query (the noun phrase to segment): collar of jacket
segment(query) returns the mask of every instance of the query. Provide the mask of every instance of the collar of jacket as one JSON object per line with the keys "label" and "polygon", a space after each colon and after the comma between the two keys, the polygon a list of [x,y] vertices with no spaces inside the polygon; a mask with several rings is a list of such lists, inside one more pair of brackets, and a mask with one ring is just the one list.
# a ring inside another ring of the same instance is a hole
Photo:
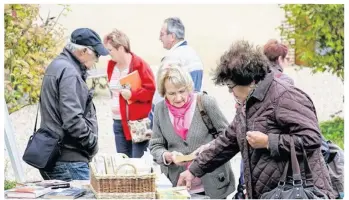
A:
{"label": "collar of jacket", "polygon": [[162,57],[161,61],[162,63],[164,59],[170,54],[171,54],[171,52],[175,50],[177,48],[181,46],[186,46],[188,44],[186,40],[183,40],[178,42],[169,50],[168,51],[165,55],[166,56]]}
{"label": "collar of jacket", "polygon": [[260,81],[260,83],[258,83],[251,96],[259,100],[260,101],[262,101],[266,95],[273,80],[274,80],[274,75],[272,71],[271,73],[269,73],[265,76],[264,80]]}
{"label": "collar of jacket", "polygon": [[82,77],[85,82],[87,77],[88,73],[87,75],[87,70],[86,66],[79,61],[74,55],[73,53],[66,48],[64,48],[62,53],[60,54],[63,56],[64,56],[73,63],[77,70],[81,75],[81,77]]}
{"label": "collar of jacket", "polygon": [[187,41],[185,40],[183,40],[178,42],[169,50],[171,51],[177,48],[178,47],[187,45]]}
{"label": "collar of jacket", "polygon": [[283,72],[283,68],[278,64],[276,63],[272,63],[270,67],[270,70],[276,72],[274,71]]}

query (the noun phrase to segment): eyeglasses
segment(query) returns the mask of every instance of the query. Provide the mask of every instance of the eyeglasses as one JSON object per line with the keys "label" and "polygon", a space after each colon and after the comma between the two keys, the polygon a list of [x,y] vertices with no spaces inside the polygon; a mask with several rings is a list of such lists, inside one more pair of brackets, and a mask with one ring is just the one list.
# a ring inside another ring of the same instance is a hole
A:
{"label": "eyeglasses", "polygon": [[229,89],[231,90],[237,86],[237,84],[226,84]]}
{"label": "eyeglasses", "polygon": [[89,46],[86,47],[89,49],[95,54],[96,58],[96,62],[98,62],[100,56],[97,52],[96,50],[95,52],[95,49]]}

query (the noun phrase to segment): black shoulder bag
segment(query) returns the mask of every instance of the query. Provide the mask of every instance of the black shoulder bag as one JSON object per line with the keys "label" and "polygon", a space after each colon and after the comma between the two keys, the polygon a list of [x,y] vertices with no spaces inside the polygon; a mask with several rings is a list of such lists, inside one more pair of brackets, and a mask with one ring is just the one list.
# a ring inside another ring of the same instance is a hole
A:
{"label": "black shoulder bag", "polygon": [[28,164],[38,169],[47,170],[52,168],[55,164],[57,159],[60,155],[61,142],[63,137],[46,129],[41,128],[36,131],[38,115],[40,105],[40,101],[38,106],[33,135],[30,137],[23,155],[22,159]]}

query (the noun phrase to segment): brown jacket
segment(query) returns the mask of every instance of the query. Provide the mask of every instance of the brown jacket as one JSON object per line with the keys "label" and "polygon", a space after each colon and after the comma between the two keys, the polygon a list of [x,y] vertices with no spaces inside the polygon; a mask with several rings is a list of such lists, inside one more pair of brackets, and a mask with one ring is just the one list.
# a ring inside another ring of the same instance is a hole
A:
{"label": "brown jacket", "polygon": [[[189,169],[195,176],[200,177],[228,161],[240,151],[241,151],[244,164],[244,177],[247,189],[247,194],[249,198],[259,198],[262,194],[271,190],[276,187],[290,155],[290,147],[289,143],[291,135],[300,137],[306,150],[315,185],[333,199],[333,194],[329,174],[327,169],[320,149],[321,143],[321,134],[319,128],[314,106],[309,97],[302,91],[274,77],[273,73],[269,73],[259,84],[246,103],[246,112],[238,111],[233,121],[228,127],[224,133],[219,136],[216,140],[212,141],[210,147],[199,156],[191,165]],[[269,136],[269,149],[253,149],[248,143],[246,139],[246,131],[259,131]],[[295,141],[295,145],[297,154],[302,155],[299,144]],[[302,158],[298,158],[301,164]],[[301,170],[304,170],[300,163]]]}

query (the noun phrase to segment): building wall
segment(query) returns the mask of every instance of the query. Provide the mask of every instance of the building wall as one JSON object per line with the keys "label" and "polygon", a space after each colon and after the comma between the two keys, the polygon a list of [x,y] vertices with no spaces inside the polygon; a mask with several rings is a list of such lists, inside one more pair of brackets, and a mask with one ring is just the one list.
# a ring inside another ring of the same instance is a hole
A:
{"label": "building wall", "polygon": [[[165,18],[173,16],[181,17],[186,29],[186,38],[188,42],[198,53],[201,57],[207,70],[215,66],[221,55],[230,45],[234,40],[245,39],[250,41],[257,45],[262,45],[272,38],[281,39],[277,27],[282,24],[284,13],[277,4],[264,4],[258,5],[250,4],[242,5],[238,4],[218,5],[159,5],[155,4],[139,5],[134,5],[130,4],[124,5],[81,5],[75,4],[70,6],[72,10],[65,18],[63,15],[59,21],[66,29],[67,37],[75,29],[81,27],[88,27],[93,29],[103,36],[114,28],[118,28],[124,32],[129,36],[131,43],[131,49],[137,54],[147,61],[151,65],[158,65],[165,52],[159,39],[160,29]],[[61,8],[59,5],[41,5],[40,13],[44,18],[50,10],[51,16],[57,16]],[[102,58],[98,66],[105,66],[107,58]]]}

